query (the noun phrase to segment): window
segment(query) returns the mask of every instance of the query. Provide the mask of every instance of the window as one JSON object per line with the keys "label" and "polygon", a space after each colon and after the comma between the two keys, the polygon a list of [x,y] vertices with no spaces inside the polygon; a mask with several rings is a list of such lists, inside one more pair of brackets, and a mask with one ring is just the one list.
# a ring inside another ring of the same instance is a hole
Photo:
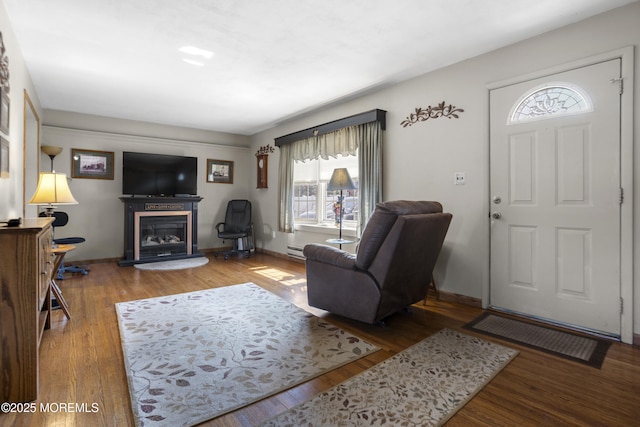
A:
{"label": "window", "polygon": [[512,111],[509,119],[509,123],[550,118],[562,114],[573,114],[593,111],[592,105],[588,97],[580,88],[567,84],[553,84],[538,88],[521,98]]}
{"label": "window", "polygon": [[[295,221],[301,223],[325,225],[330,224],[336,224],[339,218],[339,191],[330,191],[326,189],[334,168],[346,167],[357,188],[359,186],[358,179],[358,156],[344,156],[338,155],[336,159],[331,156],[328,160],[320,159],[294,162],[293,182],[294,186],[293,209]],[[343,190],[343,228],[355,228],[359,217],[359,209],[358,190]]]}

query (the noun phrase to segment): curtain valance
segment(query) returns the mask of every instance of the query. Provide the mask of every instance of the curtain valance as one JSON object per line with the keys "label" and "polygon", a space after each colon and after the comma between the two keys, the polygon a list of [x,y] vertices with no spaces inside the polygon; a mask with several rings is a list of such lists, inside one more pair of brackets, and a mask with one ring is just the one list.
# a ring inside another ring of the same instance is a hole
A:
{"label": "curtain valance", "polygon": [[351,126],[353,127],[344,128],[331,133],[311,137],[290,143],[290,151],[291,159],[295,161],[303,161],[321,158],[325,160],[331,157],[355,155],[360,143],[361,126]]}
{"label": "curtain valance", "polygon": [[287,144],[309,138],[321,136],[327,134],[346,128],[372,122],[379,122],[382,130],[386,130],[386,110],[375,109],[350,116],[320,125],[275,138],[274,142],[276,146],[280,147]]}

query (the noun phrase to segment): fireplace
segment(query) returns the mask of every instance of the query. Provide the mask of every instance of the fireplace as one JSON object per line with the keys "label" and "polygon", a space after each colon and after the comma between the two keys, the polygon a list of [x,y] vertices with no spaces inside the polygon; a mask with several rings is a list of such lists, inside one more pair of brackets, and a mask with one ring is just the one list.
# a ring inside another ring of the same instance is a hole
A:
{"label": "fireplace", "polygon": [[187,231],[192,229],[191,211],[178,211],[160,214],[153,212],[135,212],[134,235],[136,239],[134,243],[134,259],[143,260],[150,258],[176,255],[191,255],[191,244],[190,246],[191,234]]}
{"label": "fireplace", "polygon": [[125,257],[118,263],[123,266],[133,264],[203,256],[197,249],[197,203],[202,199],[198,197],[174,198],[165,197],[159,198],[150,198],[122,197],[121,199],[125,204]]}

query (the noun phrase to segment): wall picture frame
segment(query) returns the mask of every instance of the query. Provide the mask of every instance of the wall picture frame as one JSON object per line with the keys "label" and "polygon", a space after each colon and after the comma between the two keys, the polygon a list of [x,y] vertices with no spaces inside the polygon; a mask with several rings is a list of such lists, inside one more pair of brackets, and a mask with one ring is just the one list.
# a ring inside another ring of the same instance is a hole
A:
{"label": "wall picture frame", "polygon": [[0,178],[9,178],[9,169],[10,161],[9,163],[10,148],[10,144],[8,140],[0,135]]}
{"label": "wall picture frame", "polygon": [[10,128],[9,129],[10,117],[10,100],[7,94],[7,92],[4,88],[0,88],[0,131],[4,133],[8,137]]}
{"label": "wall picture frame", "polygon": [[207,159],[207,168],[206,177],[208,183],[218,183],[233,184],[234,162],[232,161],[213,159]]}
{"label": "wall picture frame", "polygon": [[72,149],[71,155],[72,157],[72,178],[97,179],[114,180],[114,152],[94,150]]}

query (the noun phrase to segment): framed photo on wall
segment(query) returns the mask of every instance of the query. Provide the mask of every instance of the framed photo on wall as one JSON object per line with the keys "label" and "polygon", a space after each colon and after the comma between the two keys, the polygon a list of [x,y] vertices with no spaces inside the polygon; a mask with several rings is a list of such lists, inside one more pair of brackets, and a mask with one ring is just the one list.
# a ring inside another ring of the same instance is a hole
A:
{"label": "framed photo on wall", "polygon": [[10,100],[7,95],[6,90],[0,88],[0,129],[5,135],[9,135],[9,130],[10,108]]}
{"label": "framed photo on wall", "polygon": [[221,160],[211,159],[207,159],[207,182],[216,183],[224,183],[233,184],[234,162],[232,161]]}
{"label": "framed photo on wall", "polygon": [[9,178],[9,160],[10,148],[9,141],[3,137],[0,136],[0,178]]}
{"label": "framed photo on wall", "polygon": [[91,150],[72,149],[72,178],[103,179],[110,180],[114,180],[114,152]]}

